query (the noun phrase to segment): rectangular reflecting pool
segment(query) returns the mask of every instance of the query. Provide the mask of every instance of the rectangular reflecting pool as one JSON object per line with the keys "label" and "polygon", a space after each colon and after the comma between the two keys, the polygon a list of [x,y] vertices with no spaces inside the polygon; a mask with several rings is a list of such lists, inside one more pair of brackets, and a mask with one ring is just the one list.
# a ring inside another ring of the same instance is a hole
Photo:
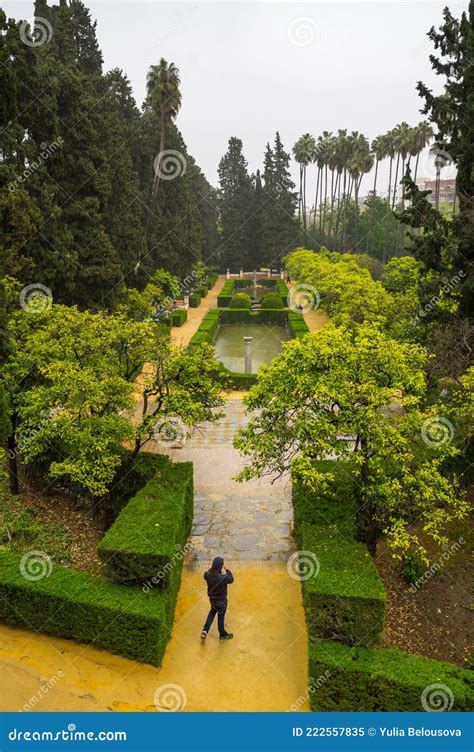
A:
{"label": "rectangular reflecting pool", "polygon": [[287,341],[289,337],[284,326],[273,324],[256,324],[252,325],[220,325],[215,342],[216,359],[221,362],[231,371],[239,373],[245,373],[245,362],[244,355],[245,349],[243,337],[249,336],[253,338],[251,345],[252,361],[252,373],[256,373],[261,365],[270,363],[282,350],[282,342]]}

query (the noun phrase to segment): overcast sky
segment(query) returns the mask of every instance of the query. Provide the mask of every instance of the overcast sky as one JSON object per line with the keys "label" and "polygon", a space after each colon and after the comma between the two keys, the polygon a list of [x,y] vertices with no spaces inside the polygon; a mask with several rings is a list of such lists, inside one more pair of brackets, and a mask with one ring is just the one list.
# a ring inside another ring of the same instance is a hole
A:
{"label": "overcast sky", "polygon": [[[431,26],[440,24],[444,2],[335,2],[210,2],[206,0],[163,2],[156,0],[91,0],[85,3],[98,23],[97,32],[106,70],[120,66],[131,80],[138,105],[143,102],[147,69],[162,56],[178,65],[181,74],[183,103],[177,122],[190,151],[213,185],[217,183],[217,166],[230,136],[241,137],[251,172],[261,167],[264,147],[278,129],[288,151],[298,137],[307,131],[314,135],[343,128],[364,132],[370,140],[404,120],[412,124],[419,123],[421,102],[415,88],[418,79],[439,90],[441,84],[432,73],[428,57],[432,49],[426,33]],[[33,3],[16,0],[0,1],[7,15],[17,18],[31,18]],[[424,155],[418,175],[434,177],[432,161]],[[467,8],[467,2],[447,2],[456,17]],[[380,189],[388,181],[388,169],[381,168]],[[361,191],[371,188],[368,180]],[[295,180],[299,170],[293,165]]]}

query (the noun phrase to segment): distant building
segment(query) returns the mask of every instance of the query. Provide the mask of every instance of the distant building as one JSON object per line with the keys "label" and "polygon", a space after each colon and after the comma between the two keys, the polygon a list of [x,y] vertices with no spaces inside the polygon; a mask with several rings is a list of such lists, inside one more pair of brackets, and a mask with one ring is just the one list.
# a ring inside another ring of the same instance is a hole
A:
{"label": "distant building", "polygon": [[[456,183],[456,178],[449,178],[445,179],[440,179],[439,184],[439,199],[440,203],[447,202],[453,202],[455,197]],[[421,191],[431,190],[431,194],[426,197],[431,203],[435,203],[436,180],[421,177],[416,179],[416,184]]]}

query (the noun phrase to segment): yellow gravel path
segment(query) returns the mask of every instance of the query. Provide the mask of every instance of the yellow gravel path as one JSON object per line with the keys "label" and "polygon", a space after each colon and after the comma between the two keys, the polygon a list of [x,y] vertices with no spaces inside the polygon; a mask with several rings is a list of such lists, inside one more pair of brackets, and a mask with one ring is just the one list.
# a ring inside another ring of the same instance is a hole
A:
{"label": "yellow gravel path", "polygon": [[2,711],[16,711],[24,708],[41,711],[156,711],[154,700],[157,690],[167,684],[177,685],[174,691],[180,698],[185,698],[185,711],[285,711],[291,709],[308,710],[306,698],[306,635],[299,583],[289,577],[285,565],[279,563],[239,562],[234,565],[235,582],[229,589],[230,602],[227,625],[236,635],[233,641],[219,642],[215,623],[206,642],[201,644],[199,636],[208,608],[201,571],[185,570],[177,606],[173,635],[166,652],[163,666],[159,669],[68,641],[0,625],[0,648],[1,672],[0,707]]}

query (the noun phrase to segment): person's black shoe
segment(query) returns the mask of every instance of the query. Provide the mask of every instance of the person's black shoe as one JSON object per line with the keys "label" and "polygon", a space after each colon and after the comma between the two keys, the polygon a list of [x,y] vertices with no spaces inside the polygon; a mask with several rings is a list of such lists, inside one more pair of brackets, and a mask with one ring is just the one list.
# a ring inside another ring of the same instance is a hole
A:
{"label": "person's black shoe", "polygon": [[202,630],[201,635],[200,637],[203,642],[206,639],[207,635],[207,634],[206,630]]}
{"label": "person's black shoe", "polygon": [[227,633],[226,635],[222,636],[220,636],[220,640],[229,640],[233,638],[234,637],[233,633]]}

